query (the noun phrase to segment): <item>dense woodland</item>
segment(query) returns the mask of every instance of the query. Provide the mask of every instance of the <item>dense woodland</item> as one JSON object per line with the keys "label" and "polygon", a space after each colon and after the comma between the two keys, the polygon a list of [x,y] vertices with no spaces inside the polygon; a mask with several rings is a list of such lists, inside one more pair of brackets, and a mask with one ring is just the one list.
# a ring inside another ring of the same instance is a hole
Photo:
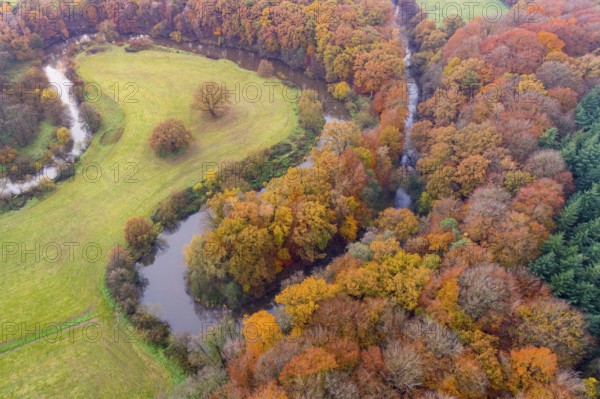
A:
{"label": "dense woodland", "polygon": [[[419,194],[415,211],[385,208],[391,192],[406,180],[400,168],[407,100],[402,46],[394,29],[392,4],[383,0],[245,2],[222,0],[181,3],[140,1],[134,18],[121,18],[105,3],[108,18],[97,27],[108,40],[124,33],[145,33],[178,41],[190,39],[213,40],[256,50],[266,57],[279,58],[331,83],[331,90],[340,100],[362,94],[371,102],[370,110],[352,121],[329,123],[323,127],[324,147],[311,153],[314,166],[290,170],[283,176],[269,181],[260,196],[244,184],[219,175],[205,181],[201,192],[221,189],[207,202],[215,217],[213,231],[194,239],[187,250],[191,292],[207,304],[238,303],[242,298],[261,294],[287,266],[320,260],[332,243],[347,244],[346,252],[309,277],[295,275],[282,284],[274,314],[261,311],[245,317],[241,335],[229,321],[203,337],[174,336],[168,339],[163,327],[157,339],[191,376],[174,395],[180,397],[277,398],[598,398],[599,363],[594,352],[598,333],[598,232],[600,81],[600,9],[592,1],[540,0],[531,8],[518,5],[497,23],[478,19],[466,24],[450,20],[438,24],[419,15],[404,19],[416,50],[414,68],[425,94],[410,139],[420,156],[412,190]],[[39,44],[64,38],[87,27],[83,20],[48,24],[43,20],[2,29],[0,60],[33,60]],[[133,260],[113,253],[111,275],[123,279],[139,298]],[[303,107],[306,127],[320,129],[319,109],[309,94]],[[149,240],[139,242],[140,251],[152,241],[155,233],[146,222],[137,223]],[[37,120],[52,113],[38,108]],[[141,317],[135,325],[156,323]],[[127,307],[125,292],[119,305]]]}
{"label": "dense woodland", "polygon": [[[387,209],[372,218],[377,208],[365,201],[364,192],[341,194],[340,183],[357,179],[356,167],[343,169],[351,155],[358,157],[359,170],[366,166],[362,143],[370,143],[370,131],[350,135],[349,123],[325,125],[326,146],[313,154],[318,172],[333,179],[293,178],[301,171],[291,170],[286,177],[271,181],[262,195],[230,191],[216,196],[208,203],[216,216],[214,231],[192,243],[187,257],[215,282],[228,275],[254,293],[291,258],[312,262],[335,235],[350,243],[355,235],[363,238],[349,245],[347,252],[308,278],[293,277],[274,300],[281,306],[274,315],[261,311],[244,319],[241,337],[208,337],[212,347],[223,348],[217,368],[196,361],[203,379],[193,380],[186,387],[229,397],[370,397],[479,398],[483,397],[564,398],[596,397],[597,363],[593,361],[596,330],[594,320],[594,216],[587,211],[593,200],[595,127],[598,91],[585,95],[600,83],[599,31],[600,11],[590,3],[541,2],[537,10],[540,21],[533,25],[509,15],[495,25],[479,19],[467,24],[412,19],[411,37],[417,48],[415,71],[435,90],[426,92],[410,139],[421,156],[417,164],[423,184],[416,211]],[[312,216],[305,216],[307,202],[329,195],[334,204],[351,196],[358,200],[357,213],[346,213],[322,200],[311,204]],[[228,249],[214,258],[193,256],[203,240]],[[233,237],[247,237],[255,269],[249,271]],[[551,288],[529,272],[528,265],[544,252],[550,253],[533,264],[533,271],[551,283]],[[573,192],[587,189],[592,192],[575,195],[562,216],[558,216]],[[199,382],[216,380],[227,383],[220,389]],[[553,292],[564,298],[590,315],[553,296]],[[382,103],[376,94],[372,109]],[[348,188],[365,188],[354,181]],[[305,228],[305,219],[318,224]],[[573,372],[585,368],[585,377]],[[347,224],[349,214],[357,223]],[[218,371],[225,366],[228,377]],[[385,126],[381,117],[379,132]]]}

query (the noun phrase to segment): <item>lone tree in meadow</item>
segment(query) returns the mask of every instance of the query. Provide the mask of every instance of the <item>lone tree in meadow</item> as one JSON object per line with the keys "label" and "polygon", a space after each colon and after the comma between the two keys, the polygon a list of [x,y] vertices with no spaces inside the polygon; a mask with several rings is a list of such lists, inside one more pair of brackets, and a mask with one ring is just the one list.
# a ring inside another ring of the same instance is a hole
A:
{"label": "lone tree in meadow", "polygon": [[193,140],[191,132],[186,129],[182,121],[175,119],[168,119],[155,127],[149,141],[150,145],[157,155],[162,156],[176,153],[187,148]]}
{"label": "lone tree in meadow", "polygon": [[218,112],[225,109],[229,103],[230,96],[226,89],[225,85],[220,84],[213,82],[207,82],[200,84],[195,93],[193,101],[192,108],[201,111],[209,112],[214,117],[216,117]]}

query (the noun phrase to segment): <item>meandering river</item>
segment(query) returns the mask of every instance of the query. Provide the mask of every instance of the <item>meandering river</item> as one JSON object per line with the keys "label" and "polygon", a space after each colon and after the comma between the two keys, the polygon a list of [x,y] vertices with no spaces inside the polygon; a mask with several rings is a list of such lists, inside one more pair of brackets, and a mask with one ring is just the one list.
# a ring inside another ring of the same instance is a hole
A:
{"label": "meandering river", "polygon": [[[219,309],[209,309],[199,304],[187,293],[185,285],[185,275],[187,271],[184,258],[184,249],[189,243],[194,235],[200,234],[210,227],[210,216],[207,210],[203,209],[182,222],[176,232],[163,232],[159,238],[163,244],[163,248],[159,249],[151,265],[142,267],[142,275],[149,281],[141,302],[154,310],[160,318],[168,322],[174,332],[188,332],[194,334],[215,323],[227,312]],[[336,101],[326,92],[326,83],[310,79],[300,71],[292,69],[280,62],[274,62],[276,72],[281,72],[292,82],[302,88],[317,90],[323,102],[327,121],[338,119],[347,119],[348,115],[342,103]],[[405,59],[408,94],[407,101],[408,111],[405,123],[405,148],[401,163],[408,169],[413,168],[417,157],[410,140],[410,131],[413,125],[419,98],[419,92],[416,82],[410,74],[409,68],[412,54],[406,44],[407,52]],[[256,70],[260,59],[256,54],[240,50],[203,45],[183,44],[179,48],[203,54],[213,58],[226,58],[246,69]],[[404,189],[399,188],[396,194],[395,208],[408,208],[412,206],[412,199]],[[262,308],[270,309],[274,306],[271,300],[266,300],[261,303]],[[311,165],[312,161],[308,158],[297,167],[306,167]],[[396,11],[396,18],[400,18],[398,5]],[[320,140],[317,147],[323,144]]]}
{"label": "meandering river", "polygon": [[[176,231],[162,233],[159,237],[161,244],[150,265],[142,267],[141,272],[148,282],[141,302],[154,310],[158,316],[168,322],[174,332],[183,332],[196,333],[219,320],[227,311],[220,309],[209,309],[195,302],[186,290],[185,281],[186,267],[184,257],[184,248],[191,240],[194,235],[201,233],[210,227],[210,214],[204,209],[180,223]],[[69,44],[89,41],[89,35],[84,35],[56,46],[49,52],[49,60],[44,70],[49,81],[59,94],[60,100],[67,109],[73,143],[72,149],[64,159],[55,159],[26,181],[17,183],[6,178],[0,180],[0,189],[6,195],[17,195],[35,187],[43,178],[56,179],[60,167],[76,161],[86,149],[91,137],[82,120],[76,100],[70,91],[72,83],[65,74],[65,65],[62,58]],[[326,121],[347,119],[349,115],[343,103],[337,101],[328,93],[326,82],[309,78],[301,71],[293,69],[276,59],[273,63],[276,74],[304,90],[309,89],[317,91],[324,107]],[[212,58],[223,58],[234,62],[244,69],[257,70],[261,58],[252,52],[197,43],[178,44],[158,41],[158,43],[169,47],[200,54]],[[407,45],[407,53],[405,59],[407,79],[409,88],[407,101],[408,112],[405,124],[405,150],[402,161],[406,168],[412,168],[417,158],[410,141],[410,130],[413,124],[419,97],[417,86],[409,71],[411,53]],[[410,196],[400,187],[396,193],[395,208],[411,207],[412,203]],[[273,305],[271,299],[260,302],[260,308],[270,309]],[[312,161],[308,157],[299,167],[311,166]],[[399,15],[399,7],[396,7],[396,19]],[[323,144],[320,140],[317,147]]]}

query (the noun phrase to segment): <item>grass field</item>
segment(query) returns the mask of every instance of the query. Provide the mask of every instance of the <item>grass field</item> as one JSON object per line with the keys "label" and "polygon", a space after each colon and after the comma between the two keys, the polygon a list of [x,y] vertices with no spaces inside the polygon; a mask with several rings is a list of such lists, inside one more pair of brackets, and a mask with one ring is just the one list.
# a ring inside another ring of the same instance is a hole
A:
{"label": "grass field", "polygon": [[447,17],[452,17],[459,15],[466,21],[473,19],[477,17],[481,16],[490,21],[496,21],[509,10],[505,3],[501,0],[478,0],[474,1],[466,0],[417,0],[416,3],[426,12],[428,17],[434,20],[439,24]]}
{"label": "grass field", "polygon": [[[74,179],[58,185],[57,190],[41,200],[33,200],[21,210],[0,216],[1,265],[0,270],[0,321],[2,329],[0,356],[0,398],[17,398],[130,398],[151,397],[172,383],[171,373],[162,361],[142,344],[130,339],[119,324],[103,291],[103,268],[108,250],[115,244],[123,242],[123,227],[126,219],[134,215],[150,215],[158,202],[174,191],[191,185],[202,177],[202,163],[241,159],[251,151],[276,143],[290,134],[297,125],[295,105],[282,99],[281,90],[275,90],[274,100],[264,94],[257,102],[235,101],[227,115],[217,121],[190,111],[190,104],[195,86],[204,81],[226,82],[228,87],[263,84],[264,80],[228,61],[215,61],[191,54],[157,50],[131,54],[112,46],[108,51],[92,55],[81,54],[77,59],[79,75],[87,82],[96,82],[102,89],[103,96],[97,103],[105,118],[104,131],[99,132],[83,157]],[[168,117],[181,118],[197,140],[183,157],[167,160],[157,159],[147,143],[152,127]],[[115,83],[119,86],[120,95],[115,95]],[[72,322],[70,326],[49,324]],[[103,256],[95,255],[98,248]]]}

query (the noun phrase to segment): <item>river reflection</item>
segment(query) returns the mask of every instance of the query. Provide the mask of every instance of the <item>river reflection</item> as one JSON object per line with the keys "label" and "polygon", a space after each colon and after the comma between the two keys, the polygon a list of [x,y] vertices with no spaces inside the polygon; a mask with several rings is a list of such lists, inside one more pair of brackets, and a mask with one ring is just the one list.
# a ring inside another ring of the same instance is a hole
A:
{"label": "river reflection", "polygon": [[199,332],[209,324],[213,324],[221,318],[226,311],[219,309],[208,309],[197,304],[187,292],[185,285],[185,276],[187,269],[184,257],[184,247],[189,244],[191,237],[204,231],[210,224],[210,217],[207,211],[202,210],[181,223],[175,232],[163,232],[159,237],[161,247],[156,254],[151,265],[143,267],[142,274],[149,282],[144,292],[142,303],[149,307],[162,319],[169,323],[174,332],[189,332],[194,333]]}

